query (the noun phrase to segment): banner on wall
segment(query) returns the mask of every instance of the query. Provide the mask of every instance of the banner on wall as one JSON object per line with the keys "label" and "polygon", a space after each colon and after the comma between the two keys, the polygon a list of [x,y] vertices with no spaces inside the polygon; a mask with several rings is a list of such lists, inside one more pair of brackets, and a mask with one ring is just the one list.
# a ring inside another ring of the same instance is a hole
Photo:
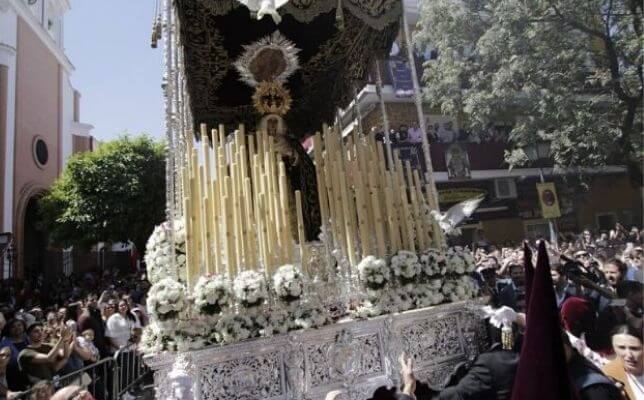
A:
{"label": "banner on wall", "polygon": [[552,219],[561,217],[561,213],[558,199],[555,184],[552,182],[548,182],[544,183],[537,183],[537,191],[538,191],[540,206],[541,204],[542,217],[548,219]]}

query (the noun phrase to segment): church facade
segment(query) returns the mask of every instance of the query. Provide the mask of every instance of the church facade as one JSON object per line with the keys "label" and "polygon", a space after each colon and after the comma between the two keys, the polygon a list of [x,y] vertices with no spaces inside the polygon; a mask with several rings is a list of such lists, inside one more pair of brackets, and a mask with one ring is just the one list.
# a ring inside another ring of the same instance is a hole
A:
{"label": "church facade", "polygon": [[[68,158],[76,152],[92,150],[95,144],[90,132],[93,126],[80,122],[80,94],[69,81],[74,68],[64,52],[64,16],[70,7],[69,0],[0,0],[0,226],[3,233],[0,237],[0,245],[10,249],[4,250],[2,278],[35,275],[53,266],[49,264],[63,259],[59,251],[48,249],[47,235],[38,224],[37,199],[44,194],[61,173]],[[50,257],[53,251],[58,257]]]}

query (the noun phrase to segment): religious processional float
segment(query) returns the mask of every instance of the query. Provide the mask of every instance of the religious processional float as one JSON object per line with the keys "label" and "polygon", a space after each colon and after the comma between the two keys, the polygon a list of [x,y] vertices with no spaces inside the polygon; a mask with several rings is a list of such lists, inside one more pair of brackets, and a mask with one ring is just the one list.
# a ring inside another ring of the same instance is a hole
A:
{"label": "religious processional float", "polygon": [[[483,339],[480,320],[467,306],[477,295],[477,286],[470,276],[476,266],[469,250],[448,247],[432,211],[438,208],[434,182],[371,135],[363,135],[358,126],[345,138],[339,126],[324,126],[313,138],[314,164],[297,142],[288,141],[287,113],[300,111],[287,85],[302,65],[297,45],[270,24],[272,33],[244,45],[231,70],[237,81],[252,88],[252,103],[257,119],[251,130],[243,124],[200,124],[198,134],[191,133],[199,94],[189,79],[197,80],[197,72],[189,68],[192,30],[183,28],[195,16],[194,3],[211,4],[209,0],[168,2],[165,14],[168,130],[168,221],[156,227],[147,244],[145,259],[151,288],[146,303],[152,321],[144,330],[141,346],[155,372],[157,398],[253,399],[258,398],[320,398],[330,389],[344,387],[359,397],[395,381],[396,359],[403,350],[412,355],[427,379],[439,382],[457,362],[474,358]],[[229,13],[242,13],[246,23],[257,23],[233,1]],[[209,9],[218,18],[226,18],[226,8]]]}

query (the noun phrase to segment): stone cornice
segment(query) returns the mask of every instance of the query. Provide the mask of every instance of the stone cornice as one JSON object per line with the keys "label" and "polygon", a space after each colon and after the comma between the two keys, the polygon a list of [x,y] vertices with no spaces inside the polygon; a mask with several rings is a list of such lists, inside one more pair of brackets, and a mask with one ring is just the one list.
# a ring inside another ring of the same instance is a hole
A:
{"label": "stone cornice", "polygon": [[[67,73],[74,71],[74,67],[61,48],[37,20],[36,20],[31,12],[21,0],[8,0],[10,6],[15,10],[19,17],[25,21],[35,33],[42,42],[52,53]],[[69,4],[67,0],[61,0],[60,2]],[[5,1],[5,0],[0,0],[0,2]]]}

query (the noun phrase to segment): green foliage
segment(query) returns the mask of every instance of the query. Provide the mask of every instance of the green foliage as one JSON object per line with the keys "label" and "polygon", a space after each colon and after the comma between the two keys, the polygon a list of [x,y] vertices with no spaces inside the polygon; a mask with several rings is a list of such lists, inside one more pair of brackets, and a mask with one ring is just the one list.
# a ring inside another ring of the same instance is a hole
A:
{"label": "green foliage", "polygon": [[54,244],[67,247],[72,245],[86,247],[100,241],[112,242],[132,240],[140,251],[144,248],[145,243],[155,226],[164,220],[165,200],[165,146],[161,143],[156,142],[144,135],[134,137],[124,136],[119,139],[104,143],[96,151],[76,154],[71,157],[63,173],[54,184],[48,194],[41,199],[39,204],[44,225],[50,234],[50,239]]}
{"label": "green foliage", "polygon": [[[420,31],[414,36],[417,44],[434,46],[438,51],[438,59],[427,62],[424,67],[427,101],[447,114],[459,116],[465,129],[483,129],[491,122],[512,121],[514,125],[510,138],[516,148],[540,139],[551,140],[555,162],[558,167],[595,166],[611,163],[628,165],[639,169],[642,159],[642,99],[644,83],[642,72],[642,2],[637,0],[421,0]],[[505,161],[518,166],[527,159],[511,148]]]}

